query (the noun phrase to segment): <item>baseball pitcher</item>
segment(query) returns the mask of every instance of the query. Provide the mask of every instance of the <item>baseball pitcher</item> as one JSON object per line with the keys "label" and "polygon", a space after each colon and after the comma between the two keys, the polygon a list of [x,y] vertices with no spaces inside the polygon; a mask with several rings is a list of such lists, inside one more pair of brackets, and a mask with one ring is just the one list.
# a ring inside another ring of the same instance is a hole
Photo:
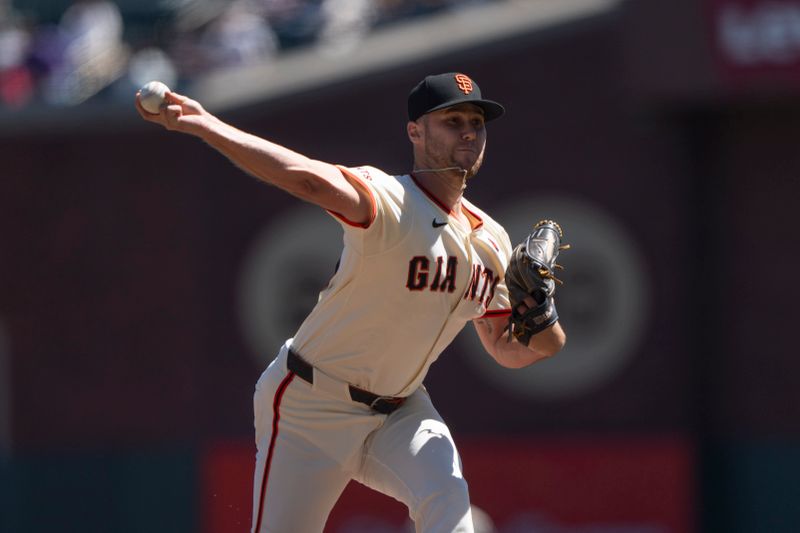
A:
{"label": "baseball pitcher", "polygon": [[371,166],[348,168],[312,159],[222,122],[193,100],[170,91],[158,115],[143,110],[137,93],[136,106],[144,119],[203,140],[249,174],[326,210],[343,227],[343,253],[336,273],[294,336],[286,341],[257,383],[254,399],[257,454],[253,483],[253,533],[319,533],[346,484],[353,479],[405,503],[418,532],[473,532],[468,489],[452,436],[422,384],[430,366],[468,321],[473,324],[487,353],[504,367],[521,368],[558,353],[566,341],[554,303],[556,258],[563,247],[561,227],[553,221],[539,221],[526,241],[513,248],[503,227],[463,196],[467,183],[481,168],[487,139],[486,123],[505,114],[501,104],[483,98],[477,83],[461,72],[428,76],[409,93],[407,134],[413,149],[414,165],[405,175],[391,175]]}

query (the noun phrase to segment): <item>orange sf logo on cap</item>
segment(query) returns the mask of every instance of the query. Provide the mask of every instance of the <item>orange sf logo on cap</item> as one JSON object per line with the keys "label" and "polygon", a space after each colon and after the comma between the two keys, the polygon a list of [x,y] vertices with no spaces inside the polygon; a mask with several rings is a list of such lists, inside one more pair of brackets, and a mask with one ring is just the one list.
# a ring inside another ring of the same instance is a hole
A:
{"label": "orange sf logo on cap", "polygon": [[455,80],[459,89],[466,95],[470,94],[473,90],[474,86],[472,80],[467,76],[463,74],[455,74]]}

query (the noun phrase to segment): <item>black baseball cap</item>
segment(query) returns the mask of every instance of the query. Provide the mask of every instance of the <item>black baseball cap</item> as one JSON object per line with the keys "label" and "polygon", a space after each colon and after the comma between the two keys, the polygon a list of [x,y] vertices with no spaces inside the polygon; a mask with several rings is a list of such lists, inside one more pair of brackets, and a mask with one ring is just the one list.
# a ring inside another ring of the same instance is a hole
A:
{"label": "black baseball cap", "polygon": [[501,104],[490,100],[483,99],[479,87],[470,77],[461,73],[453,72],[428,76],[412,89],[408,98],[408,114],[409,120],[414,121],[426,113],[463,103],[475,104],[483,109],[485,122],[498,118],[504,114],[505,110]]}

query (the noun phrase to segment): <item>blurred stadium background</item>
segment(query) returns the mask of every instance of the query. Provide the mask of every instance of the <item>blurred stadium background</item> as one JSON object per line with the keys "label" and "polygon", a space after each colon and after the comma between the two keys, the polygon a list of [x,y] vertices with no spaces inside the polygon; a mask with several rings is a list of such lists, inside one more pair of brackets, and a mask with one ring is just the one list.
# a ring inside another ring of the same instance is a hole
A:
{"label": "blurred stadium background", "polygon": [[[800,522],[800,401],[797,345],[800,195],[800,0],[237,0],[142,0],[136,1],[0,0],[0,532],[249,532],[251,507],[252,387],[283,338],[291,334],[334,268],[339,228],[324,215],[246,177],[216,153],[192,140],[141,122],[131,104],[137,86],[159,78],[238,126],[319,158],[348,165],[371,164],[399,174],[409,171],[410,151],[404,134],[406,93],[428,72],[463,71],[477,79],[486,95],[507,104],[508,116],[491,125],[486,165],[467,193],[520,239],[531,222],[547,216],[561,220],[573,246],[559,306],[570,339],[565,353],[523,372],[505,372],[479,353],[473,333],[465,332],[434,367],[426,383],[461,449],[474,500],[500,533],[797,533]],[[396,533],[409,531],[401,506],[352,483],[328,523],[327,533]]]}

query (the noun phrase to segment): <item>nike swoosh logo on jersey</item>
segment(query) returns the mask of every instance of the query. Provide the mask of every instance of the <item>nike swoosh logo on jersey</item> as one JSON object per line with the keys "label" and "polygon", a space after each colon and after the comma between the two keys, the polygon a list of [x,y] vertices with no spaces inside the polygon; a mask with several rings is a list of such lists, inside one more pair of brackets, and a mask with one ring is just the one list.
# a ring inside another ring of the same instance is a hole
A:
{"label": "nike swoosh logo on jersey", "polygon": [[432,222],[432,227],[437,228],[447,225],[448,223],[447,221],[443,222],[438,222],[435,217]]}

